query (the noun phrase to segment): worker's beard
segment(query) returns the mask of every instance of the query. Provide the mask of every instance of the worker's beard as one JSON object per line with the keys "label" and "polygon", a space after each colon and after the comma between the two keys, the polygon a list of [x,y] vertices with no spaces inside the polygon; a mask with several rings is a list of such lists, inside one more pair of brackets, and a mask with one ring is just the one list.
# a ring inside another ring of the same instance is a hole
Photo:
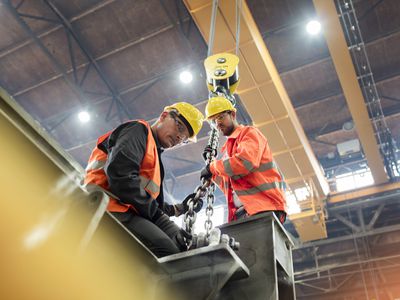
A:
{"label": "worker's beard", "polygon": [[233,133],[234,129],[235,129],[234,124],[229,125],[231,126],[225,126],[220,129],[222,132],[224,136],[229,136]]}

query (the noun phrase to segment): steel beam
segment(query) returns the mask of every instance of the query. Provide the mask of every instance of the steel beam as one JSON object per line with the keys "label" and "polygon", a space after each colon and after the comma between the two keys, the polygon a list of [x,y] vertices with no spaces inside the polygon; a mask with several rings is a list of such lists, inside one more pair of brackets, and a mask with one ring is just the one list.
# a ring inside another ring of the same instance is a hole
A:
{"label": "steel beam", "polygon": [[[330,293],[307,293],[297,297],[298,299],[315,300],[325,299],[332,300],[332,299],[337,300],[360,299],[387,299],[385,298],[377,298],[378,294],[377,296],[372,286],[365,287],[363,284],[362,287],[355,287],[350,285],[350,287],[346,289],[341,289],[337,291]],[[394,283],[380,284],[380,288],[387,289],[397,289],[399,282],[392,282]],[[392,299],[398,299],[396,298],[389,298]]]}
{"label": "steel beam", "polygon": [[359,260],[342,263],[338,263],[327,265],[320,266],[316,268],[310,268],[295,272],[294,275],[297,276],[301,274],[301,275],[312,274],[322,272],[329,270],[334,269],[351,266],[362,264],[365,264],[373,262],[389,261],[393,259],[399,259],[400,255],[393,255],[389,256],[379,257],[365,259],[363,260]]}
{"label": "steel beam", "polygon": [[352,60],[338,16],[335,5],[334,0],[313,0],[319,18],[322,22],[324,30],[323,30],[334,65],[340,82],[350,111],[356,126],[357,132],[369,165],[375,184],[387,183],[388,179],[375,137],[373,127],[369,117],[363,94],[359,85],[355,69]]}
{"label": "steel beam", "polygon": [[361,208],[360,207],[357,211],[357,215],[359,220],[360,225],[359,227],[361,231],[365,231],[365,223],[363,213]]}
{"label": "steel beam", "polygon": [[344,241],[349,240],[366,237],[367,236],[377,235],[391,232],[400,231],[400,224],[395,225],[387,226],[375,229],[365,232],[360,232],[339,237],[322,240],[311,242],[309,242],[297,245],[296,249],[302,249],[316,246],[332,244],[332,243],[336,243]]}
{"label": "steel beam", "polygon": [[[361,271],[359,268],[355,268],[351,271],[339,272],[331,273],[330,270],[319,272],[315,272],[316,276],[317,277],[312,277],[297,279],[295,281],[296,284],[304,282],[309,282],[337,277],[346,276],[353,276],[358,273],[371,271],[398,268],[398,265],[394,264],[391,265],[385,266],[375,266],[377,267],[363,268]],[[323,272],[329,272],[329,274],[324,275]],[[301,277],[301,274],[296,276]],[[310,275],[306,275],[304,276],[308,276]]]}
{"label": "steel beam", "polygon": [[347,226],[355,232],[360,232],[362,231],[360,227],[354,224],[350,221],[345,218],[341,215],[337,213],[338,214],[334,214],[334,217],[341,222]]}
{"label": "steel beam", "polygon": [[385,204],[381,204],[375,212],[373,216],[367,226],[366,229],[369,230],[373,229],[374,226],[382,211],[385,206]]}
{"label": "steel beam", "polygon": [[331,193],[328,200],[328,203],[336,203],[370,196],[380,193],[391,191],[395,191],[400,190],[400,182],[392,182],[394,183],[389,183],[381,185],[371,186],[351,191],[347,192],[339,193]]}

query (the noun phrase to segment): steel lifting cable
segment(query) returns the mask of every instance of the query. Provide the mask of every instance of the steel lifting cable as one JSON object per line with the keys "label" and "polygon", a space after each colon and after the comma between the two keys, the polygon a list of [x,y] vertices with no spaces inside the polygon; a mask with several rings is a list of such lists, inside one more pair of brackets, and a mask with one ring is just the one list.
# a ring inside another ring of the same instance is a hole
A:
{"label": "steel lifting cable", "polygon": [[235,53],[238,57],[239,56],[239,52],[240,36],[240,23],[242,7],[242,0],[236,0],[236,48]]}
{"label": "steel lifting cable", "polygon": [[[210,28],[208,44],[208,48],[207,57],[211,56],[214,44],[215,30],[216,19],[218,10],[218,4],[219,0],[213,0],[212,7],[212,12],[210,24]],[[235,35],[236,39],[235,44],[235,53],[238,57],[239,56],[240,34],[240,25],[242,6],[242,0],[236,0],[235,6],[236,12],[236,31]]]}
{"label": "steel lifting cable", "polygon": [[[209,181],[202,179],[201,184],[195,190],[195,196],[188,201],[188,210],[185,214],[184,218],[185,230],[193,235],[194,227],[197,215],[193,208],[198,202],[201,197],[207,196],[206,217],[207,215],[204,225],[206,231],[205,236],[206,241],[209,238],[211,230],[213,226],[211,218],[214,211],[213,207],[215,200],[214,196],[215,188],[215,184]],[[216,157],[219,140],[217,128],[212,128],[207,145],[203,154],[207,166]],[[211,56],[214,43],[216,18],[218,9],[218,0],[213,0],[212,7],[212,11],[209,36],[207,57]],[[235,11],[236,9],[236,46],[235,44],[236,55],[239,56],[240,23],[242,6],[242,0],[236,0]],[[235,105],[235,100],[233,96],[229,94],[229,91],[225,91],[222,95]],[[188,249],[192,246],[194,239],[186,240],[186,242]],[[220,91],[210,92],[210,98],[221,94]]]}
{"label": "steel lifting cable", "polygon": [[213,0],[212,8],[212,12],[210,26],[209,39],[208,44],[208,48],[207,57],[211,56],[213,47],[215,31],[215,27],[216,19],[218,8],[218,4],[219,0]]}

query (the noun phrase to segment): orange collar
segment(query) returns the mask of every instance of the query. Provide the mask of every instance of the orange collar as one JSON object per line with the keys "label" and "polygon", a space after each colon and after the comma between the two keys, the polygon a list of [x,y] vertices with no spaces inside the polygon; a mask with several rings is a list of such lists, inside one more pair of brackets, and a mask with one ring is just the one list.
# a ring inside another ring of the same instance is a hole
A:
{"label": "orange collar", "polygon": [[225,151],[225,150],[227,146],[227,141],[230,139],[236,139],[241,132],[245,127],[244,125],[238,125],[238,126],[231,135],[227,137],[228,140],[226,141],[221,150],[221,151]]}
{"label": "orange collar", "polygon": [[228,136],[228,139],[236,139],[242,130],[245,126],[243,125],[238,125],[238,126],[230,136]]}

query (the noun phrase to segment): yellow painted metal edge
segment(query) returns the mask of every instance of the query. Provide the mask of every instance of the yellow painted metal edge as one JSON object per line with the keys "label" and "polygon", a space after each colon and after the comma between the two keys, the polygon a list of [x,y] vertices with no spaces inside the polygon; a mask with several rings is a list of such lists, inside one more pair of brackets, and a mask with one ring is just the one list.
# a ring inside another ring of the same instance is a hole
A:
{"label": "yellow painted metal edge", "polygon": [[333,62],[350,111],[355,124],[356,129],[370,169],[376,184],[386,183],[388,179],[375,137],[374,132],[368,113],[361,89],[358,82],[356,73],[339,19],[335,4],[333,0],[313,0],[316,11],[323,26],[323,30]]}
{"label": "yellow painted metal edge", "polygon": [[84,171],[81,165],[73,159],[71,155],[64,150],[52,137],[50,137],[46,130],[23,109],[1,86],[0,88],[0,114],[4,115],[16,128],[20,131],[54,163],[67,174],[74,174],[74,176],[80,176]]}
{"label": "yellow painted metal edge", "polygon": [[360,198],[377,194],[389,191],[398,190],[400,189],[400,182],[397,182],[393,183],[389,183],[380,185],[376,185],[355,190],[347,192],[336,193],[332,193],[329,195],[328,202],[331,203],[336,203],[344,201],[353,200]]}

